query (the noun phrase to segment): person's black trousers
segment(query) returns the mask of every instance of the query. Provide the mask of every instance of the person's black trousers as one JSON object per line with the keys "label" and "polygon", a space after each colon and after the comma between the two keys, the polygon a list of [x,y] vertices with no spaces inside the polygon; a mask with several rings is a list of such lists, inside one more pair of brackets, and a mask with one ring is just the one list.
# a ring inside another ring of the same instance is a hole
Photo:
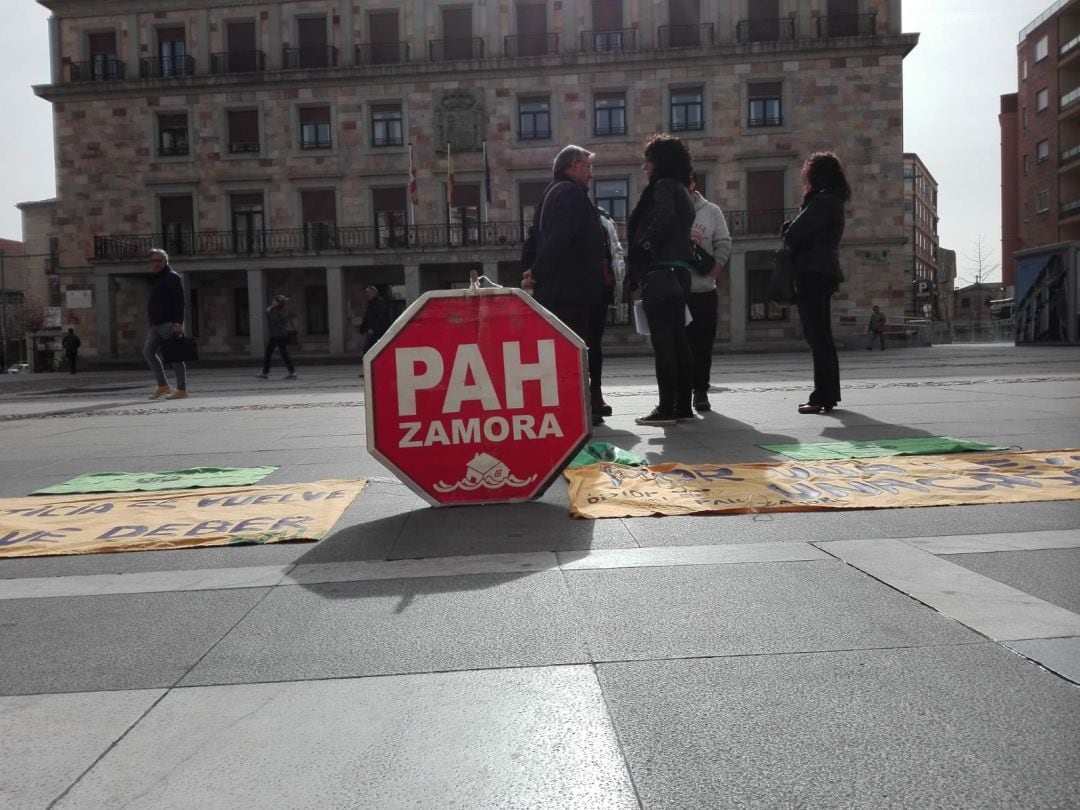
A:
{"label": "person's black trousers", "polygon": [[717,328],[718,314],[718,292],[714,289],[707,292],[691,293],[687,302],[692,318],[691,323],[686,326],[687,337],[690,347],[692,359],[692,389],[696,392],[707,392],[710,384],[712,355]]}
{"label": "person's black trousers", "polygon": [[287,338],[269,338],[265,352],[262,373],[265,374],[269,373],[272,356],[275,348],[280,350],[281,357],[284,362],[289,374],[293,374],[295,370],[287,350]]}
{"label": "person's black trousers", "polygon": [[77,370],[77,353],[69,353],[66,355],[69,363],[69,370],[71,374],[75,374]]}
{"label": "person's black trousers", "polygon": [[667,415],[691,413],[691,379],[693,363],[686,327],[686,302],[682,297],[672,296],[645,302],[644,307],[650,332],[650,337],[654,352],[660,411]]}
{"label": "person's black trousers", "polygon": [[838,286],[835,281],[820,274],[808,273],[797,278],[798,298],[797,307],[804,335],[812,353],[814,369],[814,390],[807,401],[811,404],[833,406],[841,400],[838,358],[831,327],[831,298]]}
{"label": "person's black trousers", "polygon": [[606,303],[590,306],[588,310],[587,339],[588,353],[588,362],[592,403],[594,410],[600,407],[602,398],[602,386],[603,354],[602,341],[607,319],[608,307]]}

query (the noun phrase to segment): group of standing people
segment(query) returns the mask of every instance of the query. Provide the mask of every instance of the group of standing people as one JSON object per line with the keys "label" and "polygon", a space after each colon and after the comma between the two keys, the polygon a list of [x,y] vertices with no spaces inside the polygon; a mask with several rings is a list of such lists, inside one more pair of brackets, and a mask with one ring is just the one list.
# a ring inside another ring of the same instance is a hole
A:
{"label": "group of standing people", "polygon": [[[671,425],[712,409],[708,396],[718,312],[717,277],[730,257],[732,241],[722,210],[698,192],[689,150],[679,138],[669,134],[653,134],[645,144],[643,169],[648,182],[628,219],[626,269],[629,287],[639,295],[654,353],[659,404],[635,422],[641,425]],[[523,286],[586,342],[589,354],[590,408],[594,426],[612,413],[602,394],[602,339],[607,307],[620,280],[609,269],[621,249],[616,236],[603,225],[605,213],[588,198],[594,154],[571,144],[560,151],[553,164],[553,177],[535,207],[531,232],[522,250]],[[830,413],[840,400],[838,359],[831,329],[831,299],[843,279],[838,250],[845,223],[844,207],[851,194],[841,163],[831,152],[812,154],[802,169],[804,195],[798,216],[783,225],[782,234],[792,253],[796,274],[797,306],[814,362],[814,387],[799,413]]]}

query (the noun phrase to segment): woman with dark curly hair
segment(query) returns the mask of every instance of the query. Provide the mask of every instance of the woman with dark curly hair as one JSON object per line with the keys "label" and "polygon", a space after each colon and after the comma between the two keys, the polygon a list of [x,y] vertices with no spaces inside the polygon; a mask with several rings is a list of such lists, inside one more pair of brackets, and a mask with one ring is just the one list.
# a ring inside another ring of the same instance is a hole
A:
{"label": "woman with dark curly hair", "polygon": [[798,216],[783,225],[782,233],[792,252],[795,271],[796,301],[804,335],[812,353],[814,368],[814,389],[806,402],[797,406],[800,414],[830,413],[841,400],[838,359],[831,326],[831,298],[844,278],[839,261],[839,245],[845,228],[845,205],[852,193],[840,160],[832,152],[817,152],[807,159],[802,170],[804,195]]}
{"label": "woman with dark curly hair", "polygon": [[643,168],[649,181],[628,221],[628,274],[640,290],[654,351],[659,403],[649,415],[634,420],[640,425],[668,425],[694,418],[691,408],[692,378],[692,356],[686,333],[686,305],[690,287],[690,262],[693,256],[690,234],[695,214],[689,190],[691,161],[688,149],[677,137],[667,134],[653,134],[645,144]]}

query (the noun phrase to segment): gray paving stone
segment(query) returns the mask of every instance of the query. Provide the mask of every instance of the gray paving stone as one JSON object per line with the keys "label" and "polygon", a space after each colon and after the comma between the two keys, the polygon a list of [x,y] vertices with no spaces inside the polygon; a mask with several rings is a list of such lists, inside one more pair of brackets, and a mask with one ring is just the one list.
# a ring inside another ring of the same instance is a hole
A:
{"label": "gray paving stone", "polygon": [[946,555],[941,557],[965,568],[1076,613],[1080,613],[1080,548],[1013,551],[979,554]]}
{"label": "gray paving stone", "polygon": [[1074,637],[1017,641],[1006,642],[1006,646],[1013,649],[1051,671],[1080,686],[1080,636]]}
{"label": "gray paving stone", "polygon": [[989,643],[961,647],[839,652],[805,655],[617,663],[598,666],[598,675],[643,807],[650,810],[749,808],[1054,808],[1075,806],[1080,774],[1080,717],[1077,688]]}
{"label": "gray paving stone", "polygon": [[770,653],[978,642],[979,637],[959,625],[846,566],[827,562],[805,562],[581,571],[566,571],[565,576],[587,632],[590,653],[596,661]]}
{"label": "gray paving stone", "polygon": [[64,808],[120,807],[162,810],[198,807],[261,808],[445,808],[630,809],[638,806],[595,675],[589,667],[542,668],[173,690],[57,807]]}
{"label": "gray paving stone", "polygon": [[171,687],[265,594],[266,589],[239,590],[141,594],[54,599],[5,600],[0,607],[0,695]]}
{"label": "gray paving stone", "polygon": [[332,583],[277,588],[184,679],[183,685],[322,678],[575,663],[589,661],[569,595],[559,572],[520,575],[498,574]]}
{"label": "gray paving stone", "polygon": [[15,810],[46,807],[66,789],[163,694],[163,690],[133,690],[129,691],[16,696],[0,697],[0,739],[4,740],[5,753],[0,759],[0,807]]}

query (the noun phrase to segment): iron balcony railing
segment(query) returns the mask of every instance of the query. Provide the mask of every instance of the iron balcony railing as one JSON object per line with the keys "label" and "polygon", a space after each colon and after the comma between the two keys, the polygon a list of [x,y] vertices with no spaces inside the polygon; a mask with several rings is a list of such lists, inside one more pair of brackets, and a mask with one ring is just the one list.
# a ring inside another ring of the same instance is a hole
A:
{"label": "iron balcony railing", "polygon": [[1059,47],[1059,57],[1062,57],[1066,55],[1076,48],[1080,43],[1080,35],[1079,35],[1072,38],[1064,44]]}
{"label": "iron balcony railing", "polygon": [[194,76],[195,70],[195,61],[193,56],[165,56],[161,57],[140,58],[140,77],[145,79],[152,78],[168,78]]}
{"label": "iron balcony railing", "polygon": [[291,47],[282,49],[283,58],[282,62],[284,69],[315,69],[336,67],[338,63],[338,51],[336,47],[327,46],[325,47]]}
{"label": "iron balcony railing", "polygon": [[504,55],[508,57],[516,57],[539,56],[558,53],[558,35],[554,32],[544,34],[536,34],[514,35],[504,37]]}
{"label": "iron balcony railing", "polygon": [[769,115],[753,116],[748,117],[748,125],[750,128],[769,127],[777,127],[782,126],[782,115]]}
{"label": "iron balcony railing", "polygon": [[484,57],[484,40],[480,38],[449,38],[429,41],[429,59],[433,62],[438,62],[465,59],[479,59]]}
{"label": "iron balcony railing", "polygon": [[736,38],[739,43],[789,41],[795,39],[795,21],[794,17],[775,19],[741,20],[736,24]]}
{"label": "iron balcony railing", "polygon": [[637,28],[599,31],[582,31],[581,36],[581,49],[585,52],[607,53],[635,51],[637,47]]}
{"label": "iron balcony railing", "polygon": [[858,36],[874,36],[876,32],[876,13],[867,14],[828,15],[817,18],[817,33],[819,38]]}
{"label": "iron balcony railing", "polygon": [[774,236],[779,238],[782,225],[787,220],[793,219],[798,213],[798,209],[770,209],[766,210],[750,210],[728,211],[724,213],[732,236]]}
{"label": "iron balcony railing", "polygon": [[1060,157],[1059,164],[1062,165],[1069,163],[1080,157],[1080,145],[1078,145],[1065,150],[1060,153]]}
{"label": "iron balcony railing", "polygon": [[126,68],[125,63],[115,57],[101,57],[85,62],[73,62],[69,64],[70,82],[120,81],[125,79]]}
{"label": "iron balcony railing", "polygon": [[266,61],[264,52],[260,50],[253,50],[249,51],[233,51],[211,54],[211,73],[218,74],[261,72],[265,70]]}
{"label": "iron balcony railing", "polygon": [[1060,97],[1060,105],[1059,109],[1063,111],[1080,101],[1080,87],[1078,87]]}
{"label": "iron balcony railing", "polygon": [[312,223],[302,228],[253,231],[207,231],[185,232],[178,236],[173,234],[105,235],[95,236],[94,255],[98,261],[136,260],[145,258],[151,248],[164,247],[170,254],[198,257],[287,254],[328,252],[351,253],[396,249],[418,249],[513,246],[521,243],[529,222],[469,222],[466,227],[461,224],[423,224],[390,228],[383,226],[338,226],[328,223]]}
{"label": "iron balcony railing", "polygon": [[364,43],[355,45],[355,64],[362,65],[396,64],[409,62],[409,46],[407,42],[395,42],[393,43]]}
{"label": "iron balcony railing", "polygon": [[662,26],[658,28],[658,48],[665,49],[687,47],[699,47],[705,45],[712,45],[714,41],[714,25],[709,23],[694,25],[684,25]]}
{"label": "iron balcony railing", "polygon": [[1064,218],[1080,212],[1080,199],[1076,199],[1062,205],[1060,213],[1060,218]]}
{"label": "iron balcony railing", "polygon": [[[532,222],[513,221],[481,223],[470,221],[466,223],[395,226],[338,226],[331,223],[311,223],[301,228],[248,231],[190,231],[129,235],[100,235],[94,237],[94,258],[98,261],[132,261],[144,259],[151,248],[161,247],[172,255],[191,257],[218,257],[254,255],[285,255],[319,253],[361,253],[400,249],[419,250],[489,247],[517,247],[524,239]],[[783,221],[796,217],[798,209],[730,211],[725,213],[731,234],[736,237],[778,237]],[[625,231],[624,222],[618,224],[620,235]]]}

